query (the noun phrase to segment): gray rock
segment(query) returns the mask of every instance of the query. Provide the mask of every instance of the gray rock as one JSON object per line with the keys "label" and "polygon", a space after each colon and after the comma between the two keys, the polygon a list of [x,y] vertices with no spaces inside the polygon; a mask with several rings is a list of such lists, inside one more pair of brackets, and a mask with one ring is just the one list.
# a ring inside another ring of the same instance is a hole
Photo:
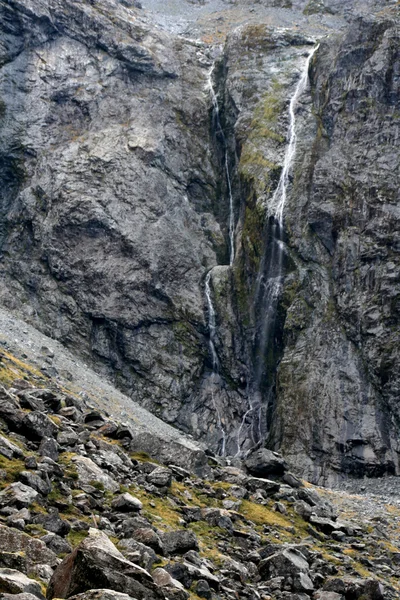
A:
{"label": "gray rock", "polygon": [[112,503],[112,507],[117,510],[124,512],[136,512],[141,510],[143,506],[142,502],[128,493],[124,493],[116,498]]}
{"label": "gray rock", "polygon": [[79,482],[84,485],[89,484],[94,481],[101,483],[105,489],[114,493],[119,491],[119,484],[112,478],[108,475],[89,458],[78,455],[74,457],[73,462],[77,469]]}
{"label": "gray rock", "polygon": [[272,495],[280,491],[280,486],[277,482],[266,479],[258,478],[254,477],[250,477],[247,482],[246,486],[249,490],[253,492],[259,489],[263,490],[267,495]]}
{"label": "gray rock", "polygon": [[90,528],[88,537],[69,555],[63,561],[56,569],[50,582],[46,596],[50,600],[55,597],[68,597],[83,593],[91,589],[111,589],[117,592],[127,593],[138,600],[162,600],[164,596],[154,583],[150,574],[140,567],[126,560],[103,532]]}
{"label": "gray rock", "polygon": [[31,593],[20,593],[16,594],[12,593],[2,593],[1,596],[1,600],[36,600],[37,596]]}
{"label": "gray rock", "polygon": [[[159,560],[158,556],[152,548],[134,539],[128,538],[129,539],[124,539],[119,542],[118,546],[121,551],[127,559],[138,564],[148,571],[150,572],[152,570],[154,563],[158,562]],[[138,557],[135,561],[131,557],[133,553],[137,553]]]}
{"label": "gray rock", "polygon": [[41,540],[36,539],[15,529],[0,525],[0,546],[4,552],[15,554],[19,553],[23,558],[23,562],[24,566],[23,571],[28,574],[35,564],[47,564],[53,568],[57,563],[57,558],[54,552],[47,548],[45,543]]}
{"label": "gray rock", "polygon": [[38,496],[38,492],[29,486],[22,484],[24,483],[17,482],[12,484],[11,484],[0,493],[0,506],[14,506],[18,508],[27,508],[30,504],[36,500]]}
{"label": "gray rock", "polygon": [[72,431],[62,431],[58,433],[57,438],[57,442],[62,446],[71,446],[75,445],[78,441],[78,435],[76,432]]}
{"label": "gray rock", "polygon": [[58,535],[62,536],[66,536],[71,530],[71,526],[69,522],[65,519],[63,519],[59,516],[58,511],[53,509],[52,511],[47,514],[40,514],[35,517],[34,522],[43,526],[47,530]]}
{"label": "gray rock", "polygon": [[309,565],[306,559],[299,551],[288,549],[274,554],[262,560],[258,566],[260,574],[263,579],[267,579],[269,577],[296,577],[302,574],[308,574],[309,569]]}
{"label": "gray rock", "polygon": [[158,467],[148,475],[147,478],[149,482],[158,487],[170,487],[172,480],[172,474],[171,470],[164,467]]}
{"label": "gray rock", "polygon": [[283,458],[277,455],[271,451],[264,448],[262,448],[250,454],[244,461],[247,469],[251,474],[257,477],[266,478],[272,475],[283,475],[287,467]]}
{"label": "gray rock", "polygon": [[59,451],[58,453],[59,447],[56,441],[53,437],[44,437],[41,442],[39,449],[39,455],[50,458],[54,461],[58,461]]}
{"label": "gray rock", "polygon": [[68,542],[62,537],[54,533],[50,533],[40,538],[46,545],[49,549],[57,555],[62,554],[67,554],[71,552],[72,548]]}
{"label": "gray rock", "polygon": [[210,587],[207,581],[201,579],[197,582],[196,587],[196,593],[198,596],[202,598],[206,598],[206,600],[211,600],[212,596],[212,592]]}
{"label": "gray rock", "polygon": [[198,544],[196,536],[191,530],[177,530],[163,533],[161,537],[162,542],[163,546],[165,552],[169,554],[182,554],[190,550],[198,550]]}
{"label": "gray rock", "polygon": [[48,478],[45,479],[34,473],[27,471],[22,471],[19,476],[20,481],[26,485],[29,486],[41,494],[45,496],[51,492],[52,486]]}
{"label": "gray rock", "polygon": [[13,569],[8,569],[2,568],[0,571],[0,588],[3,592],[11,594],[31,594],[37,598],[44,599],[40,584],[34,580],[29,578],[25,575]]}
{"label": "gray rock", "polygon": [[19,458],[23,455],[23,451],[17,446],[11,442],[5,437],[0,435],[0,453],[4,456],[9,459],[15,458]]}
{"label": "gray rock", "polygon": [[92,590],[87,590],[86,592],[72,596],[70,600],[136,600],[127,594],[119,592],[109,589],[94,589]]}
{"label": "gray rock", "polygon": [[58,431],[57,425],[44,413],[37,411],[33,411],[27,414],[26,414],[22,422],[22,427],[28,439],[42,440],[45,437],[54,437]]}

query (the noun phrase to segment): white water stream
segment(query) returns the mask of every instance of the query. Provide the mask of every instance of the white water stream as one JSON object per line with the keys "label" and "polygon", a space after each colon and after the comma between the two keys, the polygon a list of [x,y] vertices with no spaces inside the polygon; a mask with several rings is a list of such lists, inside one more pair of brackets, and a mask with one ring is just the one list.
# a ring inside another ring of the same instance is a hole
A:
{"label": "white water stream", "polygon": [[285,154],[283,166],[279,182],[272,199],[272,205],[274,209],[275,215],[281,227],[283,226],[283,212],[287,197],[287,191],[289,184],[289,178],[290,172],[296,152],[297,141],[296,124],[296,109],[300,98],[305,91],[309,81],[309,69],[311,61],[315,53],[319,49],[319,44],[309,54],[294,94],[290,101],[289,110],[290,123],[289,128],[288,143]]}
{"label": "white water stream", "polygon": [[[253,420],[258,419],[257,428],[260,438],[254,441],[254,427],[252,427],[253,442],[258,442],[262,437],[262,427],[261,380],[264,369],[264,361],[265,351],[269,344],[273,342],[272,336],[274,332],[278,302],[282,290],[283,280],[284,235],[283,218],[290,180],[290,174],[296,153],[297,143],[296,118],[296,111],[300,99],[308,86],[309,78],[309,69],[312,58],[318,49],[319,44],[309,54],[289,106],[289,118],[288,141],[286,149],[280,178],[271,201],[271,211],[275,219],[270,231],[271,239],[269,255],[265,252],[258,274],[255,295],[255,304],[264,308],[263,323],[259,334],[258,349],[254,377],[254,392],[248,396],[249,407],[244,416],[237,435],[238,454],[240,453],[241,443],[241,435],[247,418],[251,416]],[[268,429],[268,423],[264,427]]]}
{"label": "white water stream", "polygon": [[220,452],[220,455],[224,457],[226,452],[226,433],[222,421],[221,414],[214,396],[214,388],[218,382],[219,378],[219,362],[214,343],[216,328],[216,318],[215,311],[212,299],[211,282],[211,271],[209,271],[206,277],[205,284],[205,292],[207,301],[208,311],[209,341],[213,364],[213,370],[211,380],[211,396],[212,402],[217,418],[217,428],[221,431],[222,439],[222,444]]}

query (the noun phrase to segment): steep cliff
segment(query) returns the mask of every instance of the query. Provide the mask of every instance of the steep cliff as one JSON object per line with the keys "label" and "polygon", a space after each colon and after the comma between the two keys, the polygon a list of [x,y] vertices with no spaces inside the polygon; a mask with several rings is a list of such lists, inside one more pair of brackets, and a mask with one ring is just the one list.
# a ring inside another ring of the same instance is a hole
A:
{"label": "steep cliff", "polygon": [[[399,51],[398,7],[390,3],[324,1],[239,3],[215,1],[196,4],[143,1],[144,10],[136,3],[107,0],[103,2],[0,0],[0,189],[1,304],[73,350],[135,400],[165,420],[206,441],[218,453],[236,454],[264,441],[272,448],[281,448],[293,466],[315,482],[331,481],[343,473],[360,476],[397,472],[399,297],[398,189]],[[310,66],[310,81],[296,108],[297,149],[290,177],[281,238],[277,239],[271,201],[280,177],[287,144],[290,103],[309,54],[321,40]],[[276,297],[264,292],[277,270],[276,245],[280,245],[280,271]],[[164,28],[155,25],[145,9],[156,11]]]}

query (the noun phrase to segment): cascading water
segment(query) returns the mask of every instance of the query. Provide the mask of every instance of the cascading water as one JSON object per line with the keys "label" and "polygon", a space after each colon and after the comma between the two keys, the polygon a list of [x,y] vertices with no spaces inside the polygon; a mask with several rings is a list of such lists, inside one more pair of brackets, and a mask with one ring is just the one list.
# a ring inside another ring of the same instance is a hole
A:
{"label": "cascading water", "polygon": [[[220,387],[221,380],[219,363],[214,341],[216,332],[216,319],[211,288],[211,271],[206,275],[205,286],[205,293],[207,302],[208,312],[209,343],[212,360],[213,369],[211,379],[211,396],[213,407],[215,411],[217,419],[217,426],[221,433],[222,440],[219,454],[225,457],[226,449],[226,434],[218,405],[215,396],[215,389]],[[221,125],[218,101],[217,95],[214,90],[212,78],[215,66],[214,64],[209,73],[207,87],[211,97],[216,125],[216,132],[220,137],[222,142],[224,154],[224,166],[227,188],[229,199],[229,220],[228,224],[229,238],[229,265],[232,266],[235,258],[235,249],[234,230],[235,226],[234,209],[232,186],[229,165],[226,138]]]}
{"label": "cascading water", "polygon": [[222,423],[221,414],[215,399],[214,390],[219,381],[220,377],[218,356],[217,355],[214,342],[216,329],[216,320],[215,311],[212,299],[211,284],[211,271],[206,275],[205,286],[205,292],[207,301],[208,311],[209,342],[213,365],[213,369],[211,379],[211,396],[212,402],[217,418],[217,426],[221,433],[222,439],[222,444],[220,450],[220,455],[225,457],[226,447],[226,433]]}
{"label": "cascading water", "polygon": [[283,282],[284,236],[283,217],[290,180],[290,174],[296,152],[297,141],[296,122],[296,111],[300,98],[307,88],[310,63],[319,46],[316,46],[309,55],[289,105],[289,119],[288,142],[286,149],[280,178],[270,203],[270,219],[267,232],[268,240],[260,267],[256,285],[254,305],[262,315],[262,325],[254,342],[255,352],[254,388],[249,397],[249,409],[244,415],[237,439],[239,453],[243,442],[240,438],[244,428],[245,420],[250,418],[252,423],[251,434],[253,442],[257,443],[265,437],[268,429],[267,412],[273,396],[272,388],[269,384],[264,402],[262,402],[262,378],[265,370],[266,352],[271,351],[276,321],[278,304],[282,289]]}

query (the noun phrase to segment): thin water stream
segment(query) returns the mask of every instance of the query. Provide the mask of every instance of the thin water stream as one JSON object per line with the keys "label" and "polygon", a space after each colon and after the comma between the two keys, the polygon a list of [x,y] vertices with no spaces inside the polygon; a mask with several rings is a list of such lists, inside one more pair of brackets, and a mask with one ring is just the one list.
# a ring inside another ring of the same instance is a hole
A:
{"label": "thin water stream", "polygon": [[[256,349],[253,392],[249,396],[249,408],[243,418],[237,437],[238,454],[242,443],[240,437],[246,421],[250,416],[253,422],[252,431],[253,442],[259,442],[268,431],[268,422],[262,424],[262,411],[269,409],[262,401],[262,380],[265,369],[265,356],[267,350],[274,341],[273,337],[275,331],[278,303],[282,291],[284,275],[283,264],[285,248],[284,241],[284,210],[287,198],[290,181],[290,177],[297,146],[296,113],[300,98],[306,90],[309,80],[309,69],[312,58],[318,49],[319,44],[309,54],[289,105],[289,118],[288,141],[285,153],[281,175],[270,204],[271,219],[267,231],[269,240],[261,262],[256,284],[254,307],[262,313],[263,321],[256,341]],[[271,401],[271,388],[268,393],[267,404]],[[253,438],[258,430],[258,439]]]}

